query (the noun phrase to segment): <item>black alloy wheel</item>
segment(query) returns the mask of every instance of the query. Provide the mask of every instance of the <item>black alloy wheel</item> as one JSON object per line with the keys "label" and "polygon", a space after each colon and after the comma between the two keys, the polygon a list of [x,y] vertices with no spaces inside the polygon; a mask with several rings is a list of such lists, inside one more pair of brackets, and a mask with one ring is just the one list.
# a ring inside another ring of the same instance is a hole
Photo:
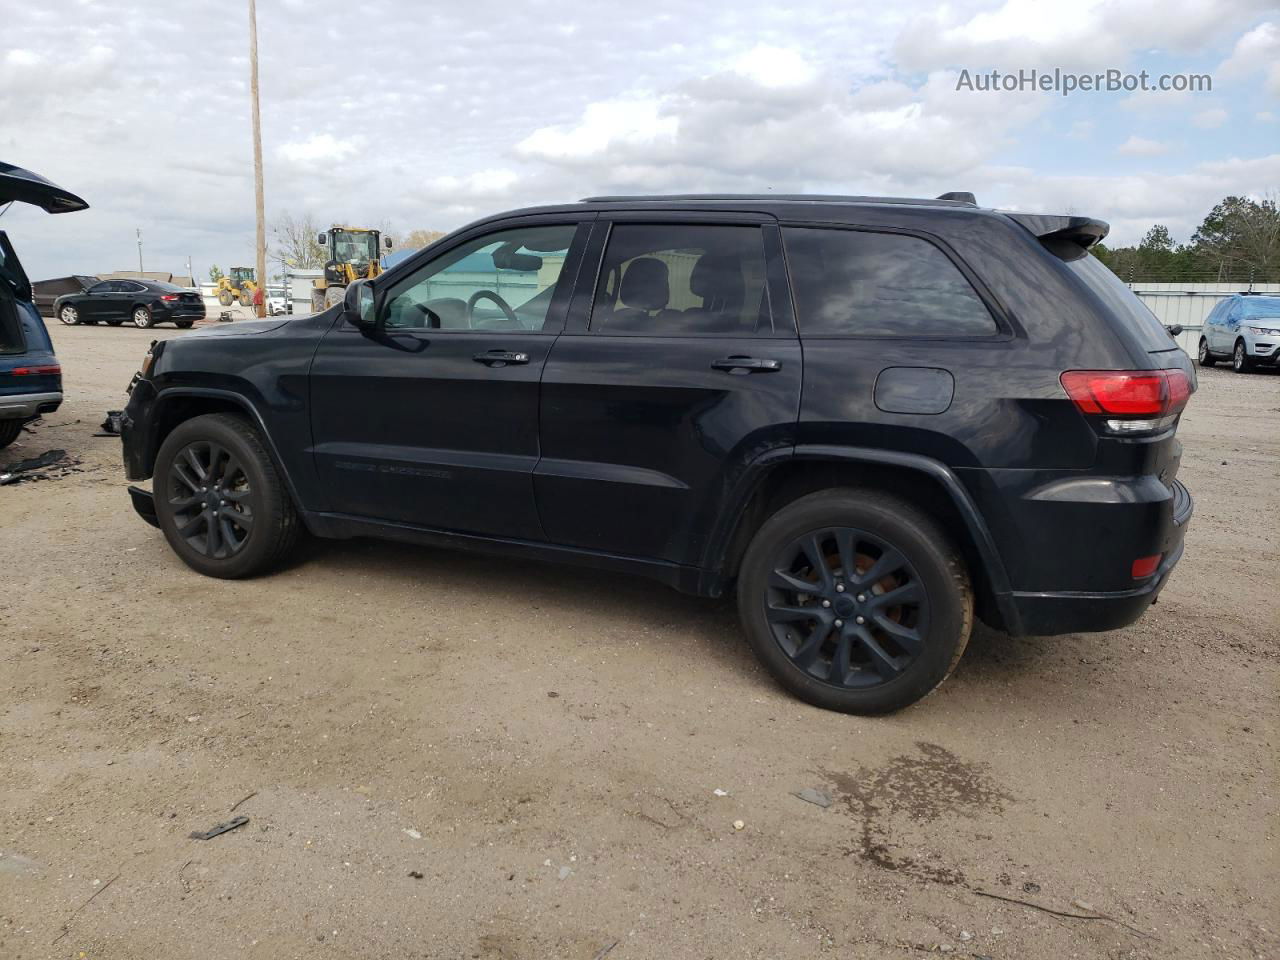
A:
{"label": "black alloy wheel", "polygon": [[253,493],[246,470],[229,450],[213,440],[198,440],[185,446],[173,460],[166,483],[166,496],[174,518],[177,534],[198,554],[214,559],[228,559],[243,549],[252,533],[254,524]]}
{"label": "black alloy wheel", "polygon": [[922,653],[929,626],[929,599],[918,574],[901,552],[873,534],[846,526],[812,532],[789,542],[779,554],[769,579],[767,614],[775,639],[794,665],[819,680],[840,687],[860,688],[878,685],[901,675]]}

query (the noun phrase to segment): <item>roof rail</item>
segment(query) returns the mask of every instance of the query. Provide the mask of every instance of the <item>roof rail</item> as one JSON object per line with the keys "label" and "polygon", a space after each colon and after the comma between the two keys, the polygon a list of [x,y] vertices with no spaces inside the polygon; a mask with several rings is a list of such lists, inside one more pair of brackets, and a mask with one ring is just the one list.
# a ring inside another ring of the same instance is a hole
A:
{"label": "roof rail", "polygon": [[936,199],[920,198],[811,194],[685,194],[663,195],[606,195],[581,198],[580,203],[680,202],[723,202],[730,203],[753,202],[839,203],[859,203],[925,205],[953,204],[968,206],[976,206],[972,194],[948,194]]}

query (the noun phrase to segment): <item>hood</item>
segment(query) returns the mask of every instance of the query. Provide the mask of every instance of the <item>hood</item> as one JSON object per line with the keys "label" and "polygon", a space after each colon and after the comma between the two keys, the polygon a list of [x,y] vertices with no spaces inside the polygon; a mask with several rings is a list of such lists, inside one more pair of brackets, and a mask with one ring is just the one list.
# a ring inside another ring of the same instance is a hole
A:
{"label": "hood", "polygon": [[181,339],[184,341],[215,336],[253,335],[266,333],[279,328],[290,322],[294,318],[286,317],[270,319],[262,319],[247,321],[238,321],[227,323],[221,323],[200,328],[184,335]]}
{"label": "hood", "polygon": [[0,204],[17,201],[36,205],[48,212],[56,214],[84,210],[89,206],[84,200],[35,173],[0,161]]}

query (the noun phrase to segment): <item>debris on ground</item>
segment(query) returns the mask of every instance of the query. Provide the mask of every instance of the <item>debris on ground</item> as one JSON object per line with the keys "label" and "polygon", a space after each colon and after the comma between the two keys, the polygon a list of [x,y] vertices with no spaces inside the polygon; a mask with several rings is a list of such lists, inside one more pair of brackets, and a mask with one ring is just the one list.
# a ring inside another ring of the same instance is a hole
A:
{"label": "debris on ground", "polygon": [[739,819],[734,821],[732,825],[735,831],[742,831],[745,827],[745,822]]}
{"label": "debris on ground", "polygon": [[417,829],[407,828],[402,831],[411,838],[417,840],[422,839],[422,835]]}
{"label": "debris on ground", "polygon": [[801,790],[793,793],[792,795],[800,799],[823,808],[831,807],[832,801],[832,797],[824,791],[816,788],[805,788]]}
{"label": "debris on ground", "polygon": [[192,832],[189,836],[191,839],[208,840],[235,829],[248,823],[250,818],[246,816],[238,816],[228,821],[218,824],[206,831],[202,832]]}
{"label": "debris on ground", "polygon": [[113,411],[108,411],[104,420],[100,425],[99,431],[93,434],[94,437],[119,437],[121,434],[121,421],[124,411],[118,410]]}
{"label": "debris on ground", "polygon": [[408,872],[408,876],[415,879],[423,879],[424,875],[421,871],[415,870],[411,870]]}
{"label": "debris on ground", "polygon": [[0,485],[9,485],[21,482],[53,479],[77,471],[82,461],[68,456],[67,451],[60,449],[53,449],[33,458],[11,462],[0,469]]}
{"label": "debris on ground", "polygon": [[713,794],[718,797],[725,797],[729,796],[728,792],[720,788],[713,789]]}
{"label": "debris on ground", "polygon": [[1039,884],[1032,881],[1027,881],[1022,886],[1023,891],[1029,893],[1037,893],[1041,891],[1041,888]]}

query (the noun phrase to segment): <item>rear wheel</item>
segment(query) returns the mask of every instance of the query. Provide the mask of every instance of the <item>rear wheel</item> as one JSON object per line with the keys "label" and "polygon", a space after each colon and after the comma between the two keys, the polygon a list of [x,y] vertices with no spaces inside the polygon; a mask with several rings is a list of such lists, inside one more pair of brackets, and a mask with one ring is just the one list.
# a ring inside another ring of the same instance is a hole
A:
{"label": "rear wheel", "polygon": [[153,323],[152,313],[149,307],[141,305],[134,308],[131,315],[132,323],[137,327],[141,329],[146,329],[152,327]]}
{"label": "rear wheel", "polygon": [[1207,344],[1207,340],[1202,337],[1199,342],[1198,353],[1198,362],[1201,367],[1211,367],[1215,365],[1217,361],[1210,352]]}
{"label": "rear wheel", "polygon": [[1232,358],[1232,364],[1233,370],[1237,373],[1247,373],[1252,367],[1252,361],[1248,354],[1243,340],[1238,340],[1235,345]]}
{"label": "rear wheel", "polygon": [[59,320],[66,325],[77,325],[80,321],[80,317],[77,308],[70,305],[66,305],[61,308],[59,312]]}
{"label": "rear wheel", "polygon": [[246,421],[229,414],[210,414],[181,423],[164,441],[157,457],[154,483],[156,514],[161,529],[174,551],[192,568],[208,576],[231,579],[251,576],[272,568],[296,542],[299,526],[296,511],[282,480],[258,433]]}
{"label": "rear wheel", "polygon": [[967,643],[972,625],[973,599],[967,572],[959,553],[933,521],[907,503],[877,491],[847,488],[819,492],[797,500],[768,519],[753,539],[742,562],[738,587],[739,615],[752,648],[766,668],[789,692],[814,705],[847,713],[874,714],[896,710],[915,702],[940,685],[957,663]]}
{"label": "rear wheel", "polygon": [[252,294],[246,290],[241,293],[239,300],[239,305],[243,307],[251,307],[253,304]]}
{"label": "rear wheel", "polygon": [[7,447],[17,439],[21,432],[22,426],[22,421],[17,419],[9,419],[7,420],[0,420],[0,449]]}

